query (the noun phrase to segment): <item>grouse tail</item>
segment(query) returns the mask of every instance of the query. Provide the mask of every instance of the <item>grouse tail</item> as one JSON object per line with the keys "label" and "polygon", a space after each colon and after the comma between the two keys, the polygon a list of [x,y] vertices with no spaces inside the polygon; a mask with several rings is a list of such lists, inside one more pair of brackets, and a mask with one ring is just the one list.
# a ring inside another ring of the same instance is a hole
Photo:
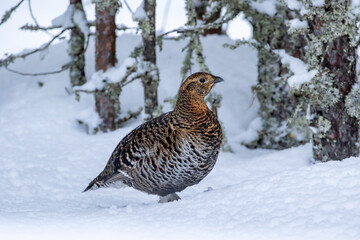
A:
{"label": "grouse tail", "polygon": [[104,184],[102,180],[98,177],[96,178],[90,182],[88,186],[87,186],[83,192],[85,192],[89,190],[95,190],[103,186]]}

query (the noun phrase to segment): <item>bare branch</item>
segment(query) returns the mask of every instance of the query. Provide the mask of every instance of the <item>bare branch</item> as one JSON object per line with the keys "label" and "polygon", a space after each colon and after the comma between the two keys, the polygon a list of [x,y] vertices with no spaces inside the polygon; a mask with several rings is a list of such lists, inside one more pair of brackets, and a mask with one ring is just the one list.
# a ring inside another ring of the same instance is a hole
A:
{"label": "bare branch", "polygon": [[126,78],[124,82],[122,82],[120,86],[123,87],[127,85],[137,79],[140,79],[142,77],[143,73],[138,73],[140,74],[137,74],[133,76],[129,79]]}
{"label": "bare branch", "polygon": [[[139,30],[139,28],[137,27],[129,27],[123,24],[118,25],[116,26],[116,30],[122,31],[131,30]],[[96,25],[94,21],[88,21],[87,24],[88,27],[95,27],[95,25]]]}
{"label": "bare branch", "polygon": [[54,41],[58,38],[66,31],[71,28],[65,28],[57,34],[47,43],[41,47],[25,53],[16,55],[10,55],[6,58],[4,60],[0,60],[0,67],[5,66],[7,66],[14,61],[19,58],[24,58],[37,52],[42,51],[48,48],[52,43]]}
{"label": "bare branch", "polygon": [[47,31],[47,29],[41,28],[39,26],[39,24],[33,13],[31,4],[31,0],[28,0],[28,6],[31,18],[32,18],[34,22],[36,27],[39,27],[38,31],[39,30],[42,30],[47,34],[51,36],[55,36],[53,34]]}
{"label": "bare branch", "polygon": [[133,16],[134,12],[132,9],[131,9],[126,0],[124,0],[124,2],[128,9],[131,13]]}
{"label": "bare branch", "polygon": [[207,29],[212,29],[217,28],[223,24],[228,22],[233,19],[231,17],[227,18],[226,15],[217,21],[206,24],[204,24],[199,26],[195,26],[185,27],[187,28],[182,27],[166,32],[158,36],[160,38],[172,33],[176,32],[177,33],[198,33],[203,31]]}
{"label": "bare branch", "polygon": [[34,15],[32,9],[31,4],[31,0],[28,0],[28,6],[31,17],[36,25],[39,26],[39,22],[38,24],[37,20]]}
{"label": "bare branch", "polygon": [[[55,29],[62,28],[62,26],[56,26],[42,27],[38,25],[36,25],[26,24],[19,28],[22,30],[36,31],[39,30],[46,31]],[[51,36],[54,36],[52,33]]]}
{"label": "bare branch", "polygon": [[14,70],[10,68],[6,65],[3,67],[7,70],[14,73],[24,76],[39,76],[55,74],[62,72],[66,70],[71,66],[71,62],[68,63],[62,66],[63,67],[59,70],[51,71],[52,72],[35,73],[26,73],[15,70]]}
{"label": "bare branch", "polygon": [[5,13],[1,19],[0,24],[1,25],[7,21],[10,17],[13,12],[26,0],[21,0],[20,2],[9,10],[5,12]]}
{"label": "bare branch", "polygon": [[240,39],[235,42],[235,44],[229,44],[227,43],[223,44],[223,47],[228,48],[233,50],[241,46],[246,45],[254,48],[258,50],[263,50],[261,49],[270,50],[270,46],[264,46],[259,43],[255,41],[250,40]]}
{"label": "bare branch", "polygon": [[125,25],[122,24],[118,26],[117,25],[116,30],[122,31],[131,30],[137,30],[138,32],[139,28],[137,27],[129,27]]}

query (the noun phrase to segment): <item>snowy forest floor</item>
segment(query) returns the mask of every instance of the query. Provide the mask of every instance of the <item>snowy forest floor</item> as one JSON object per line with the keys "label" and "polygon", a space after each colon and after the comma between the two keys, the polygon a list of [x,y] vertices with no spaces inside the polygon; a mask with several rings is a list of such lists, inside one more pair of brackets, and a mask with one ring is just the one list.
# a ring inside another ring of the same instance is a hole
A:
{"label": "snowy forest floor", "polygon": [[[256,83],[256,51],[244,46],[236,50],[223,49],[222,44],[232,42],[226,37],[210,36],[203,39],[206,60],[213,73],[224,78],[225,82],[216,86],[214,90],[223,95],[222,106],[219,111],[219,117],[224,124],[233,153],[221,152],[214,170],[200,183],[181,192],[179,201],[163,204],[157,204],[158,197],[145,194],[129,188],[119,189],[103,189],[82,193],[87,184],[102,170],[115,146],[127,133],[142,122],[141,118],[128,122],[122,129],[106,134],[89,135],[75,122],[78,117],[92,116],[94,105],[93,98],[82,94],[80,103],[64,89],[69,87],[68,71],[55,75],[36,77],[22,77],[0,68],[0,239],[197,239],[342,239],[351,240],[360,239],[360,158],[354,158],[322,164],[311,164],[311,144],[281,151],[265,150],[250,150],[240,145],[241,141],[253,138],[258,123],[257,116],[258,105],[251,92],[251,86]],[[187,42],[164,42],[164,49],[158,56],[161,78],[159,93],[160,102],[175,95],[180,84],[180,69],[184,54],[181,50]],[[45,55],[41,54],[17,61],[12,68],[26,72],[49,71],[58,69],[62,64],[68,62],[65,42],[52,47]],[[121,98],[122,111],[136,110],[143,102],[141,82],[134,82],[124,88]],[[118,60],[120,64],[140,40],[137,36],[123,35],[118,38]],[[90,47],[87,53],[87,75],[89,79],[94,71],[94,48]],[[169,104],[165,104],[164,111],[170,110]],[[40,88],[38,82],[43,82],[44,86]]]}

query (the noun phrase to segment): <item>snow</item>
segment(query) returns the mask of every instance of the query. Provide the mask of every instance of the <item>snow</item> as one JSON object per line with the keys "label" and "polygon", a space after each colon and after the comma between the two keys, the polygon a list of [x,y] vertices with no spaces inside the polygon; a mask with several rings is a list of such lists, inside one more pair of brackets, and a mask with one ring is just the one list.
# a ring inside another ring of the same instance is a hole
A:
{"label": "snow", "polygon": [[325,4],[325,0],[313,0],[311,1],[313,6],[317,7],[321,7]]}
{"label": "snow", "polygon": [[142,1],[140,5],[137,8],[132,16],[133,21],[141,21],[147,18],[147,15],[144,9],[144,1]]}
{"label": "snow", "polygon": [[247,130],[239,135],[236,139],[237,141],[243,143],[241,142],[247,143],[251,142],[257,139],[259,135],[259,131],[261,130],[262,126],[262,119],[259,117],[258,117],[251,121]]}
{"label": "snow", "polygon": [[[182,200],[163,204],[157,203],[158,198],[129,188],[119,189],[103,189],[82,193],[88,182],[101,171],[119,140],[141,123],[142,119],[132,120],[119,130],[110,133],[86,134],[85,129],[77,124],[77,117],[92,118],[94,101],[91,95],[82,94],[79,103],[74,99],[74,95],[68,95],[64,88],[69,86],[69,77],[67,71],[57,75],[30,77],[18,76],[0,68],[0,193],[0,231],[2,239],[144,239],[238,239],[257,240],[282,239],[357,240],[360,236],[360,158],[351,158],[343,161],[311,165],[311,144],[281,151],[269,150],[249,150],[239,144],[242,139],[249,138],[261,122],[257,115],[258,103],[254,101],[251,86],[256,83],[256,51],[244,45],[233,51],[221,46],[225,43],[234,43],[225,36],[209,36],[202,39],[207,63],[214,74],[223,77],[225,81],[215,87],[216,92],[223,94],[222,106],[219,110],[220,119],[224,124],[234,153],[221,152],[215,168],[202,182],[179,193]],[[161,103],[167,97],[175,95],[181,82],[180,69],[184,54],[181,50],[187,43],[186,41],[173,42],[164,41],[164,51],[157,54],[160,71],[159,99]],[[43,62],[38,54],[16,62],[12,68],[24,71],[42,71],[56,68],[67,59],[66,48],[68,43],[64,42],[50,48],[49,54]],[[123,111],[136,108],[143,104],[143,90],[140,82],[133,82],[123,89],[121,101]],[[123,35],[118,38],[118,61],[123,62],[140,39],[130,35]],[[94,42],[91,38],[87,54],[86,75],[91,76],[94,72]],[[38,81],[44,82],[44,87],[38,87]],[[166,104],[163,109],[170,110],[170,105]]]}
{"label": "snow", "polygon": [[290,68],[290,70],[295,74],[292,76],[287,80],[290,87],[300,87],[300,85],[308,82],[312,80],[313,77],[317,74],[317,70],[312,70],[308,71],[307,66],[304,62],[297,58],[291,56],[284,51],[286,50],[275,50],[274,52],[278,54],[281,58],[281,62],[284,64],[288,64]]}
{"label": "snow", "polygon": [[277,11],[276,10],[277,1],[275,0],[258,0],[256,1],[251,1],[250,3],[251,7],[258,11],[258,12],[263,13],[264,13],[270,16],[274,16],[275,15]]}
{"label": "snow", "polygon": [[[243,13],[240,13],[239,15],[229,22],[226,31],[227,35],[233,40],[243,39],[248,40],[250,40],[252,36],[252,27],[248,20],[245,17]],[[240,28],[240,32],[239,30]]]}
{"label": "snow", "polygon": [[89,28],[87,24],[88,20],[87,22],[86,16],[84,12],[78,9],[76,9],[73,15],[73,22],[75,25],[79,27],[80,31],[85,35],[85,43],[87,42],[88,34],[89,36],[90,32]]}
{"label": "snow", "polygon": [[84,12],[78,9],[75,9],[74,5],[70,4],[64,13],[57,17],[52,20],[52,25],[55,26],[60,26],[63,28],[70,28],[74,26],[74,25],[78,26],[81,31],[85,36],[85,42],[87,42],[87,39],[90,32],[87,22],[86,16]]}
{"label": "snow", "polygon": [[291,9],[301,9],[302,5],[303,5],[300,1],[296,0],[285,0],[286,3],[290,10]]}
{"label": "snow", "polygon": [[300,20],[296,18],[294,19],[288,21],[288,22],[290,29],[291,30],[303,28],[308,28],[308,24],[307,21],[300,21]]}
{"label": "snow", "polygon": [[352,13],[355,15],[353,16],[357,16],[360,12],[360,0],[352,0],[351,3],[351,7]]}
{"label": "snow", "polygon": [[55,26],[61,26],[64,28],[72,27],[73,25],[72,16],[73,18],[74,11],[75,9],[73,5],[69,5],[64,13],[57,17],[52,20],[52,25]]}
{"label": "snow", "polygon": [[98,90],[102,90],[105,85],[105,83],[116,83],[120,81],[125,77],[127,68],[135,65],[137,61],[133,58],[129,57],[125,59],[123,63],[118,66],[110,68],[105,72],[102,70],[95,72],[91,77],[90,81],[87,81],[84,85],[76,87],[74,87],[74,90],[93,91]]}

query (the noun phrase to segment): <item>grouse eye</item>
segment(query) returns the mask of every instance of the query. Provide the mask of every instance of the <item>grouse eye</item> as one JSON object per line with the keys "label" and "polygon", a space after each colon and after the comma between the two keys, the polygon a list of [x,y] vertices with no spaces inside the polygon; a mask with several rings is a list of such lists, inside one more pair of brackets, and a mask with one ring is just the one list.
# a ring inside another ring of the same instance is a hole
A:
{"label": "grouse eye", "polygon": [[203,79],[202,77],[199,81],[202,83],[206,82],[205,81],[204,77]]}

